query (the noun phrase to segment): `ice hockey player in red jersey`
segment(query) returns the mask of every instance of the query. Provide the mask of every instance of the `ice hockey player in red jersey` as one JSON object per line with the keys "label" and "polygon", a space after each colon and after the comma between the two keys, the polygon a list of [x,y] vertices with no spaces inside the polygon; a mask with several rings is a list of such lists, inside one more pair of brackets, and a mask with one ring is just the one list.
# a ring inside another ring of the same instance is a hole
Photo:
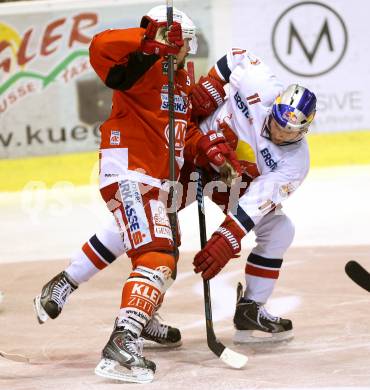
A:
{"label": "ice hockey player in red jersey", "polygon": [[[307,89],[294,84],[285,89],[262,61],[244,50],[232,50],[221,58],[206,77],[202,77],[198,84],[192,89],[193,113],[206,119],[201,123],[202,130],[215,129],[224,134],[230,144],[236,151],[243,173],[248,173],[249,179],[254,178],[250,188],[246,188],[233,200],[229,200],[230,193],[213,192],[212,197],[216,203],[227,206],[228,211],[234,208],[235,213],[227,217],[226,224],[236,235],[237,248],[230,248],[219,233],[215,235],[206,250],[198,255],[195,262],[197,272],[202,272],[203,277],[210,278],[220,271],[227,261],[240,250],[240,241],[247,231],[253,229],[256,234],[256,246],[248,256],[245,269],[246,291],[238,285],[238,299],[234,321],[236,332],[234,341],[239,342],[257,341],[248,335],[255,329],[271,334],[276,339],[285,339],[291,337],[292,321],[273,316],[266,311],[264,304],[271,295],[283,261],[283,255],[291,243],[294,235],[294,226],[288,217],[276,206],[298,188],[306,176],[309,166],[308,148],[304,137],[315,114],[316,97]],[[118,233],[108,226],[100,229],[72,259],[70,266],[66,269],[66,273],[82,284],[111,263],[126,250]],[[230,96],[224,103],[225,93],[222,86],[230,83]],[[186,185],[191,167],[187,172],[182,168],[182,183]],[[167,328],[156,326],[166,334],[170,334]],[[226,232],[226,227],[222,225],[222,231]],[[219,252],[215,258],[215,248]]]}
{"label": "ice hockey player in red jersey", "polygon": [[[168,131],[168,63],[166,57],[171,54],[176,56],[174,109],[175,113],[175,146],[178,175],[184,160],[183,153],[185,147],[195,157],[200,156],[222,172],[236,176],[239,166],[234,153],[223,137],[212,132],[203,135],[191,119],[191,105],[188,97],[190,88],[189,78],[184,68],[186,55],[196,51],[195,25],[183,12],[174,9],[174,23],[167,29],[165,5],[152,8],[142,19],[140,27],[105,31],[95,36],[90,44],[90,61],[94,69],[106,86],[113,89],[111,116],[101,125],[100,170],[100,192],[115,220],[126,252],[132,262],[132,271],[123,287],[120,309],[113,332],[103,350],[102,359],[94,371],[100,376],[124,381],[145,383],[153,380],[156,364],[142,356],[140,335],[158,341],[158,332],[151,333],[153,317],[171,283],[177,260],[177,250],[174,246],[171,229],[167,213],[167,203],[169,160]],[[46,284],[34,304],[40,321],[58,316],[69,293],[76,289],[79,283],[67,272],[62,272]],[[181,341],[180,332],[176,329],[163,325],[168,343],[178,345]],[[84,247],[86,253],[99,259],[99,252],[103,252],[108,259],[110,254],[95,242],[98,248]]]}

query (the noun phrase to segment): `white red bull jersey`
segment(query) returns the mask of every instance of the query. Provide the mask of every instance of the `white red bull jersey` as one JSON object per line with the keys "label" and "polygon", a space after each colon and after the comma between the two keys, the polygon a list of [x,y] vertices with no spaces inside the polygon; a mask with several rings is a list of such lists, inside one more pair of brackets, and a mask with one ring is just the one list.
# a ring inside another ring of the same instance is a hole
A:
{"label": "white red bull jersey", "polygon": [[230,216],[247,232],[260,222],[263,216],[271,211],[297,189],[307,175],[309,168],[309,152],[307,143],[304,139],[297,143],[283,146],[278,146],[261,135],[266,118],[270,115],[272,105],[275,99],[283,90],[283,86],[267,66],[258,58],[244,50],[233,49],[220,59],[210,72],[211,76],[229,84],[229,97],[214,113],[200,125],[203,133],[211,129],[225,132],[225,129],[231,130],[237,141],[236,152],[241,163],[245,161],[256,164],[260,175],[251,184],[245,193],[240,197],[237,210],[233,210]]}

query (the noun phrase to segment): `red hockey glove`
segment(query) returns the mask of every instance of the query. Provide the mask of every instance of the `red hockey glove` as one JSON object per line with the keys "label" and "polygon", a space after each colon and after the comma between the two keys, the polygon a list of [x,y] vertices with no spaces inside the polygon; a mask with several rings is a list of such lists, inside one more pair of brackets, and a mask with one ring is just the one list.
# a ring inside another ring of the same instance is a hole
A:
{"label": "red hockey glove", "polygon": [[195,255],[193,263],[195,274],[200,272],[203,279],[207,280],[212,278],[220,272],[230,259],[240,257],[237,255],[241,249],[241,240],[245,234],[239,226],[228,216],[223,223],[210,238],[204,248]]}
{"label": "red hockey glove", "polygon": [[[234,150],[236,150],[238,143],[238,138],[226,120],[225,119],[218,124],[219,128],[224,136],[228,145]],[[257,167],[256,163],[252,163],[244,160],[238,160],[241,167],[241,173],[248,176],[252,180],[259,176],[260,174]]]}
{"label": "red hockey glove", "polygon": [[190,92],[190,96],[192,104],[192,114],[193,118],[206,117],[213,113],[223,102],[226,95],[222,84],[217,80],[213,78],[209,77],[204,77],[202,76],[198,82],[198,83],[193,86]]}
{"label": "red hockey glove", "polygon": [[167,31],[167,22],[158,22],[145,15],[146,22],[148,23],[146,29],[144,38],[141,45],[141,51],[145,54],[155,54],[162,57],[169,55],[176,55],[184,43],[182,36],[182,31],[181,24],[174,22]]}
{"label": "red hockey glove", "polygon": [[252,163],[247,161],[240,161],[241,170],[242,174],[246,175],[250,178],[251,182],[253,180],[260,175],[258,168],[256,163]]}
{"label": "red hockey glove", "polygon": [[182,29],[181,24],[177,22],[173,22],[173,23],[170,27],[167,33],[167,41],[171,44],[176,46],[180,49],[184,44],[184,42],[182,34]]}
{"label": "red hockey glove", "polygon": [[217,133],[212,130],[202,136],[198,142],[197,147],[199,153],[194,164],[201,167],[205,167],[209,164],[221,175],[221,179],[229,186],[232,184],[233,180],[241,175],[241,168],[236,154],[227,143],[225,138],[221,133]]}

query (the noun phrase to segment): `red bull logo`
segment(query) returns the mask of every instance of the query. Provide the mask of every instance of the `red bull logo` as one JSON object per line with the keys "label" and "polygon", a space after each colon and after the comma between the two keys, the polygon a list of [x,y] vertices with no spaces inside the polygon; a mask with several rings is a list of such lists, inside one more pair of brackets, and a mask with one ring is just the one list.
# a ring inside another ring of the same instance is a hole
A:
{"label": "red bull logo", "polygon": [[295,113],[290,111],[287,111],[283,114],[283,118],[287,120],[290,123],[297,123],[298,121],[298,119]]}

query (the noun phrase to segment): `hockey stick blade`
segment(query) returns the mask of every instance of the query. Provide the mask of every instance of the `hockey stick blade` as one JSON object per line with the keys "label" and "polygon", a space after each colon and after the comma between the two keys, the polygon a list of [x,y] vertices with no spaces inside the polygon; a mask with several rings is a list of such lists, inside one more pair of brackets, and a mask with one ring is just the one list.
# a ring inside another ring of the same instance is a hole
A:
{"label": "hockey stick blade", "polygon": [[[210,284],[208,280],[203,280],[204,300],[205,315],[206,321],[207,344],[210,350],[215,354],[226,364],[234,368],[240,369],[245,366],[248,360],[247,356],[236,352],[224,346],[216,337],[214,332],[212,316],[212,310],[210,288]],[[198,176],[197,195],[199,227],[201,248],[205,247],[207,240],[206,225],[203,190],[202,183],[202,170],[197,167]]]}
{"label": "hockey stick blade", "polygon": [[225,346],[224,350],[220,356],[219,356],[222,361],[226,364],[234,368],[239,369],[243,368],[247,363],[248,362],[248,358],[247,356],[240,353],[234,351],[226,347]]}
{"label": "hockey stick blade", "polygon": [[238,369],[242,368],[246,365],[248,361],[248,357],[245,355],[234,351],[226,347],[217,339],[215,333],[214,333],[211,309],[210,293],[209,288],[209,281],[203,281],[205,294],[206,300],[205,298],[206,318],[207,344],[210,350],[222,360],[226,364],[231,367]]}
{"label": "hockey stick blade", "polygon": [[345,271],[348,276],[357,284],[361,287],[369,292],[370,292],[370,275],[368,271],[364,268],[357,262],[353,260],[349,260],[345,266]]}
{"label": "hockey stick blade", "polygon": [[24,363],[28,363],[31,361],[27,357],[22,355],[16,354],[7,353],[3,351],[0,351],[0,356],[8,360],[10,360],[16,362]]}

